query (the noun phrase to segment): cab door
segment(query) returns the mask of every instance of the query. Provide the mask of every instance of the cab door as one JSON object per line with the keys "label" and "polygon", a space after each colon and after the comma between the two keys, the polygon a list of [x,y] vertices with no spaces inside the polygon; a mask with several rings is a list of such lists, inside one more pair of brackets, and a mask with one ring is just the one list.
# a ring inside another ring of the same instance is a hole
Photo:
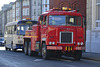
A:
{"label": "cab door", "polygon": [[46,41],[47,28],[47,16],[46,15],[42,15],[40,16],[41,28],[41,39],[42,41]]}

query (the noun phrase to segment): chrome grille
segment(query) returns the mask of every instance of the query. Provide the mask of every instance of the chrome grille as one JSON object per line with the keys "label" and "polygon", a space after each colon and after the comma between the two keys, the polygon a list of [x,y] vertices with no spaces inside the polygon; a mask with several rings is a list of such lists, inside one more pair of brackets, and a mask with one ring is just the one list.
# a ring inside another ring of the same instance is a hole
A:
{"label": "chrome grille", "polygon": [[60,32],[60,43],[73,43],[73,32]]}

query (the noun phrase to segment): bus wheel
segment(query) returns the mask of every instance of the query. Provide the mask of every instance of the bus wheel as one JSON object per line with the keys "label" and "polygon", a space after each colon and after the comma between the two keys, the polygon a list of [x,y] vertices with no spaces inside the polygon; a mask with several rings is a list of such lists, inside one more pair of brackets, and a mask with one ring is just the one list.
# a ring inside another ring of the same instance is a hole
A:
{"label": "bus wheel", "polygon": [[42,57],[44,60],[48,59],[49,55],[49,52],[48,51],[45,43],[43,43],[42,48]]}
{"label": "bus wheel", "polygon": [[10,51],[11,51],[10,47],[9,50]]}
{"label": "bus wheel", "polygon": [[7,46],[6,48],[5,46],[5,50],[8,50]]}
{"label": "bus wheel", "polygon": [[15,53],[16,49],[13,49],[13,42],[11,45],[12,52],[13,50]]}
{"label": "bus wheel", "polygon": [[25,42],[24,47],[24,51],[25,55],[28,55],[28,46],[27,48],[28,45],[26,41]]}
{"label": "bus wheel", "polygon": [[32,56],[31,46],[31,42],[29,42],[28,49],[28,55],[31,56]]}
{"label": "bus wheel", "polygon": [[75,51],[73,55],[75,61],[76,60],[80,60],[82,56],[82,51]]}

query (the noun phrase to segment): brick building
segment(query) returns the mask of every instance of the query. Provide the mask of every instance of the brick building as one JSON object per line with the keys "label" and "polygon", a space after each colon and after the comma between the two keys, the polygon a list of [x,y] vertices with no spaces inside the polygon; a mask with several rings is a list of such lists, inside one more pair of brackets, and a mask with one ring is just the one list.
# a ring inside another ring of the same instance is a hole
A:
{"label": "brick building", "polygon": [[82,13],[83,16],[86,16],[86,0],[49,0],[50,4],[49,2],[49,7],[50,9],[55,8],[67,7],[77,10],[81,13]]}

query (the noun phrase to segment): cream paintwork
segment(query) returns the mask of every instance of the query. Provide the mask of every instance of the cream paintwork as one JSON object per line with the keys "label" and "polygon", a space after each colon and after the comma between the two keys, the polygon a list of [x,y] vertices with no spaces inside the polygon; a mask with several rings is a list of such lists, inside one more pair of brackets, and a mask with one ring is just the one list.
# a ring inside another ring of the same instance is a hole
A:
{"label": "cream paintwork", "polygon": [[[5,34],[5,38],[6,44],[5,46],[8,48],[11,48],[11,43],[13,43],[13,48],[16,48],[16,44],[23,44],[24,43],[23,40],[24,36],[23,35],[11,34]],[[18,43],[18,41],[21,41],[21,43]],[[20,37],[20,39],[17,38]]]}

